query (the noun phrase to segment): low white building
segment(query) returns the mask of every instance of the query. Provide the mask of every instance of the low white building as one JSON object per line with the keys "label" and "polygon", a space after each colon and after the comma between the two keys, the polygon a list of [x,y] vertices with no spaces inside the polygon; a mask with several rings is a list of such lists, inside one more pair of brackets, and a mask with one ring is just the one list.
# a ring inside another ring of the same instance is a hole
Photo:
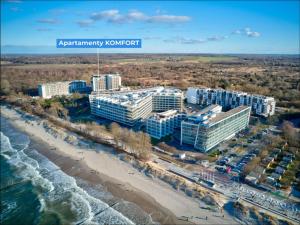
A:
{"label": "low white building", "polygon": [[38,85],[38,91],[40,97],[48,99],[54,96],[70,95],[69,88],[70,81],[65,81],[63,82],[53,82],[49,83],[41,84]]}
{"label": "low white building", "polygon": [[45,98],[47,99],[52,97],[55,96],[69,95],[76,92],[81,92],[85,91],[87,87],[86,82],[87,81],[81,80],[75,80],[73,81],[51,82],[49,83],[39,84],[38,87],[38,93],[40,97]]}
{"label": "low white building", "polygon": [[153,115],[146,120],[146,132],[152,137],[158,139],[160,139],[164,137],[173,133],[175,128],[181,127],[180,126],[181,122],[186,116],[186,114],[180,113],[179,114],[177,110],[168,110],[168,111],[157,113]]}
{"label": "low white building", "polygon": [[219,89],[201,88],[197,88],[189,87],[186,94],[187,102],[193,104],[207,105],[216,104],[220,105],[226,110],[235,108],[242,105],[251,106],[251,110],[252,114],[254,114],[266,117],[274,115],[275,111],[275,105],[276,103],[274,98],[260,95],[256,95],[250,94],[243,92],[229,90]]}

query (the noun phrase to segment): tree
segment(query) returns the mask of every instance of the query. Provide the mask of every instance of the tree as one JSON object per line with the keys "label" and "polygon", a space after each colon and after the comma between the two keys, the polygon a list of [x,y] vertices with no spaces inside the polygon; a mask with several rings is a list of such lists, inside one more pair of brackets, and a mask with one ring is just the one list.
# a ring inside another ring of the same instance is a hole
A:
{"label": "tree", "polygon": [[60,102],[52,102],[50,107],[49,109],[49,113],[54,116],[62,118],[67,118],[68,113],[66,109],[64,108]]}
{"label": "tree", "polygon": [[288,143],[289,145],[294,146],[298,146],[299,144],[299,135],[291,122],[287,121],[284,121],[282,125],[282,127],[283,135],[285,139]]}
{"label": "tree", "polygon": [[261,158],[260,157],[256,157],[254,158],[246,165],[244,169],[243,174],[246,175],[250,173],[252,171],[257,167],[261,160]]}
{"label": "tree", "polygon": [[122,133],[121,128],[117,123],[113,122],[110,126],[110,131],[112,134],[115,142],[117,146],[119,146],[121,139],[121,137]]}
{"label": "tree", "polygon": [[2,80],[1,83],[1,94],[5,95],[9,95],[11,91],[11,86],[8,80]]}

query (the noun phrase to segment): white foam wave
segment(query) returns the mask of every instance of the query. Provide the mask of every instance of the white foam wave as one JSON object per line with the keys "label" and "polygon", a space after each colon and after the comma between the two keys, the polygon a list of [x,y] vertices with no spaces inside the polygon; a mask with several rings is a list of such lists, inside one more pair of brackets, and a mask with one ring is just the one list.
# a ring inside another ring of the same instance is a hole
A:
{"label": "white foam wave", "polygon": [[19,175],[25,180],[30,180],[34,186],[41,187],[43,191],[40,192],[39,197],[42,211],[47,208],[47,202],[64,202],[71,199],[71,210],[77,214],[77,222],[73,223],[76,224],[82,222],[82,224],[106,224],[110,223],[119,224],[135,224],[130,220],[119,212],[100,200],[91,196],[84,190],[78,186],[75,179],[69,176],[62,171],[57,166],[35,150],[25,148],[19,151],[13,148],[8,137],[1,132],[1,153],[7,160],[10,164],[17,168]]}

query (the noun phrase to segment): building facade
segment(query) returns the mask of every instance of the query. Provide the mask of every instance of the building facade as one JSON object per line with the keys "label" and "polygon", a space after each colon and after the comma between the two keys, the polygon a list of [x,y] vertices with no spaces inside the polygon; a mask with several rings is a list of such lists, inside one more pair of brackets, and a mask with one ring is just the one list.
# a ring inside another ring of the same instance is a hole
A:
{"label": "building facade", "polygon": [[69,93],[77,93],[75,92],[81,93],[86,92],[87,88],[87,86],[86,81],[82,80],[73,80],[75,81],[71,81],[69,84]]}
{"label": "building facade", "polygon": [[160,87],[156,87],[144,89],[128,91],[106,92],[94,92],[89,96],[90,100],[91,112],[93,115],[98,116],[118,122],[131,126],[135,125],[139,121],[145,119],[149,117],[152,111],[157,111],[159,112],[174,109],[182,112],[183,96],[182,92],[176,89],[171,89],[162,87],[158,86]]}
{"label": "building facade", "polygon": [[106,86],[107,90],[117,90],[121,88],[121,79],[120,75],[110,74],[108,75],[106,75]]}
{"label": "building facade", "polygon": [[168,110],[168,111],[157,113],[148,118],[146,122],[146,132],[152,137],[158,139],[160,139],[164,137],[173,133],[175,128],[179,128],[181,124],[181,122],[186,116],[186,114],[182,113],[178,113],[178,111],[176,110]]}
{"label": "building facade", "polygon": [[221,105],[224,109],[232,109],[239,106],[244,105],[251,107],[252,114],[258,115],[266,117],[274,115],[275,111],[275,105],[276,103],[274,98],[260,95],[252,95],[247,93],[227,90],[221,89],[199,88],[188,88],[186,95],[188,103],[204,105],[217,104]]}
{"label": "building facade", "polygon": [[232,138],[233,136],[247,127],[249,123],[250,113],[251,109],[247,106],[239,106],[226,112],[221,112],[222,107],[218,105],[210,105],[210,106],[196,114],[187,117],[181,124],[181,144],[186,144],[193,145],[195,149],[205,152],[209,151],[223,141]]}
{"label": "building facade", "polygon": [[92,80],[92,87],[94,92],[97,92],[109,90],[117,90],[121,88],[121,76],[118,74],[106,74],[104,75],[93,75]]}
{"label": "building facade", "polygon": [[153,94],[153,111],[160,112],[166,111],[171,109],[178,110],[180,113],[183,109],[183,104],[184,96],[181,90],[177,89],[169,88],[164,88],[164,89],[160,91]]}
{"label": "building facade", "polygon": [[38,92],[40,97],[48,99],[54,96],[70,95],[69,88],[70,81],[65,81],[63,82],[53,82],[49,83],[41,84],[38,85]]}
{"label": "building facade", "polygon": [[92,90],[95,92],[105,91],[106,89],[106,77],[102,75],[94,75],[92,78]]}
{"label": "building facade", "polygon": [[49,83],[41,84],[38,85],[38,92],[39,96],[43,98],[47,98],[47,99],[52,97],[55,96],[69,95],[76,92],[82,93],[87,91],[88,88],[86,84],[86,81],[82,80],[76,80],[72,81],[54,82]]}
{"label": "building facade", "polygon": [[136,94],[130,93],[126,94],[120,94],[104,95],[94,95],[96,94],[89,95],[90,104],[91,108],[91,113],[94,115],[130,126],[133,126],[140,121],[150,116],[152,109],[152,96],[148,93],[138,93]]}

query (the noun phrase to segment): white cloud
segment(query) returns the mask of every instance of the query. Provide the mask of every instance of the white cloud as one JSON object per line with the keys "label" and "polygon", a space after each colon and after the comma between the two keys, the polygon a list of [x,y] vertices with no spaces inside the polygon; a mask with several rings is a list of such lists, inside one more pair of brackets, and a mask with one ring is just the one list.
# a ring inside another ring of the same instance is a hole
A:
{"label": "white cloud", "polygon": [[246,35],[249,37],[259,37],[260,35],[260,33],[258,32],[253,31],[249,31],[245,33],[247,34]]}
{"label": "white cloud", "polygon": [[225,39],[229,37],[227,36],[215,36],[211,37],[209,37],[208,36],[207,41],[220,41]]}
{"label": "white cloud", "polygon": [[147,21],[150,22],[167,23],[178,23],[187,22],[191,20],[191,18],[187,16],[183,16],[167,15],[156,15],[158,16],[153,16],[148,19]]}
{"label": "white cloud", "polygon": [[243,29],[239,29],[232,32],[232,34],[245,35],[249,37],[258,37],[262,35],[260,33],[256,31],[252,31],[252,29],[248,27],[247,27]]}
{"label": "white cloud", "polygon": [[95,21],[100,20],[105,20],[109,22],[115,22],[117,23],[122,22],[123,17],[119,12],[119,10],[113,9],[109,10],[107,10],[96,13],[93,13],[90,18]]}
{"label": "white cloud", "polygon": [[201,44],[207,41],[203,39],[193,39],[181,37],[175,37],[173,38],[162,40],[166,43],[173,43],[188,44]]}
{"label": "white cloud", "polygon": [[95,20],[83,20],[75,22],[81,27],[88,27],[95,22],[93,21]]}
{"label": "white cloud", "polygon": [[240,30],[236,30],[231,33],[233,34],[241,34],[241,31]]}
{"label": "white cloud", "polygon": [[187,22],[191,20],[191,18],[187,16],[166,15],[166,14],[162,15],[159,15],[149,16],[140,11],[136,10],[132,10],[130,11],[126,14],[121,14],[119,10],[115,9],[110,9],[112,10],[107,10],[95,13],[93,13],[90,17],[90,19],[96,21],[101,20],[114,23],[121,23],[136,22],[140,22],[161,23],[178,23]]}
{"label": "white cloud", "polygon": [[148,16],[147,16],[143,13],[139,11],[135,10],[131,11],[127,14],[126,18],[127,17],[130,20],[143,21],[148,19]]}

